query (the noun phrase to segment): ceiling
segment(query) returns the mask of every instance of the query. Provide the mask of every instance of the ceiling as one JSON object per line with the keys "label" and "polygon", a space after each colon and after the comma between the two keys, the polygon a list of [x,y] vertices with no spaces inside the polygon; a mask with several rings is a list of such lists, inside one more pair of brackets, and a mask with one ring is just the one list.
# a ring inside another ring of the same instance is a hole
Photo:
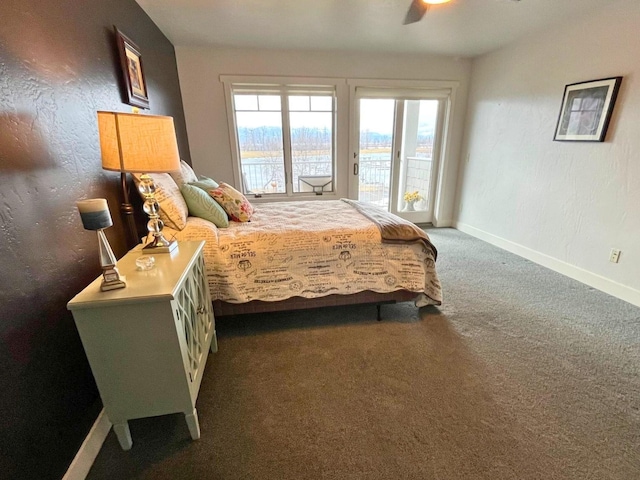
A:
{"label": "ceiling", "polygon": [[591,15],[606,3],[601,0],[453,0],[447,4],[431,6],[422,21],[408,25],[402,25],[411,0],[136,0],[175,46],[195,45],[228,46],[250,48],[394,52],[439,54],[461,57],[473,57],[499,48],[518,39],[583,15]]}

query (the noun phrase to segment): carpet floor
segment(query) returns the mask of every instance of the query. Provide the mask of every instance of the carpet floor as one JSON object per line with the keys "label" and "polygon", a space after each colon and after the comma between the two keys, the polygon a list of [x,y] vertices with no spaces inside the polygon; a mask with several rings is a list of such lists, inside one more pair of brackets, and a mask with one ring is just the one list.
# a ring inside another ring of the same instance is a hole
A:
{"label": "carpet floor", "polygon": [[640,479],[640,309],[455,230],[429,228],[428,232],[439,251],[437,266],[445,295],[443,307],[417,308],[410,303],[382,306],[383,321],[375,321],[375,306],[348,306],[305,311],[221,318],[218,322],[219,353],[209,356],[197,404],[202,438],[192,442],[182,414],[130,421],[133,449],[124,453],[111,430],[87,479],[427,479],[444,480],[467,479],[625,479]]}

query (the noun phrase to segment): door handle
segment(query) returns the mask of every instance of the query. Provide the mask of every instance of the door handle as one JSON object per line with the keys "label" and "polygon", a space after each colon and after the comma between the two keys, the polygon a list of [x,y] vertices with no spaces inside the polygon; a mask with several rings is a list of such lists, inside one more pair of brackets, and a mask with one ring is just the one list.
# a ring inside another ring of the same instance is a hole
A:
{"label": "door handle", "polygon": [[354,175],[358,175],[359,173],[359,165],[358,163],[354,163],[353,173]]}

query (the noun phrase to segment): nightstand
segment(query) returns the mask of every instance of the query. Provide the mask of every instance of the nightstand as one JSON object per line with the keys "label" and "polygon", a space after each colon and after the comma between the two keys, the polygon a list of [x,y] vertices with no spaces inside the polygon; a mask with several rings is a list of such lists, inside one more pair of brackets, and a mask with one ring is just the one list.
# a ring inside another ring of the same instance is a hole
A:
{"label": "nightstand", "polygon": [[69,302],[67,306],[72,313],[103,402],[105,411],[124,450],[129,450],[133,444],[127,420],[180,412],[184,413],[192,439],[201,437],[195,405],[208,353],[217,351],[214,317],[202,251],[205,242],[180,242],[177,250],[169,254],[155,254],[155,265],[151,270],[143,271],[137,269],[135,260],[143,254],[138,245],[118,262],[117,267],[126,278],[126,288],[104,292],[100,291],[101,276]]}

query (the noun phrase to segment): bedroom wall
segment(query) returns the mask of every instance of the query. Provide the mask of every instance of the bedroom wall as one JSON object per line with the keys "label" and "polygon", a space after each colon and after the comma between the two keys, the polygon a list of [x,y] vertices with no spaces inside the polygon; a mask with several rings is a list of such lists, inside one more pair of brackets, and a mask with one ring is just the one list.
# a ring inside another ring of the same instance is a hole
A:
{"label": "bedroom wall", "polygon": [[[494,53],[475,59],[473,63],[465,139],[460,174],[457,224],[459,228],[640,306],[640,242],[640,163],[637,156],[640,151],[640,55],[640,3],[635,0],[619,0],[604,7]],[[565,84],[620,75],[624,77],[606,140],[602,143],[552,142]],[[622,249],[619,264],[608,262],[611,248]]]}
{"label": "bedroom wall", "polygon": [[[191,47],[176,45],[176,52],[190,143],[193,164],[197,172],[233,184],[233,169],[223,86],[219,79],[219,75],[248,75],[386,79],[403,80],[451,80],[460,82],[457,94],[450,155],[451,165],[444,178],[441,219],[450,224],[453,213],[459,154],[466,103],[470,65],[470,60],[446,57],[391,54],[353,53],[319,51],[271,50],[224,48]],[[338,158],[338,168],[342,167],[348,176],[347,152]],[[341,196],[348,196],[346,183],[342,182],[337,193]],[[349,105],[345,102],[337,108],[349,109]]]}
{"label": "bedroom wall", "polygon": [[125,233],[118,211],[119,174],[101,170],[96,117],[97,109],[131,111],[131,107],[123,103],[120,72],[112,25],[116,25],[137,43],[143,55],[152,113],[174,115],[182,157],[190,160],[173,46],[133,0],[88,1],[60,0],[3,0],[0,29],[0,289],[0,477],[10,479],[61,479],[101,409],[98,393],[70,312],[66,311],[66,303],[100,273],[96,234],[83,230],[75,205],[77,198],[107,197],[115,224],[106,233],[118,257],[125,253]]}

